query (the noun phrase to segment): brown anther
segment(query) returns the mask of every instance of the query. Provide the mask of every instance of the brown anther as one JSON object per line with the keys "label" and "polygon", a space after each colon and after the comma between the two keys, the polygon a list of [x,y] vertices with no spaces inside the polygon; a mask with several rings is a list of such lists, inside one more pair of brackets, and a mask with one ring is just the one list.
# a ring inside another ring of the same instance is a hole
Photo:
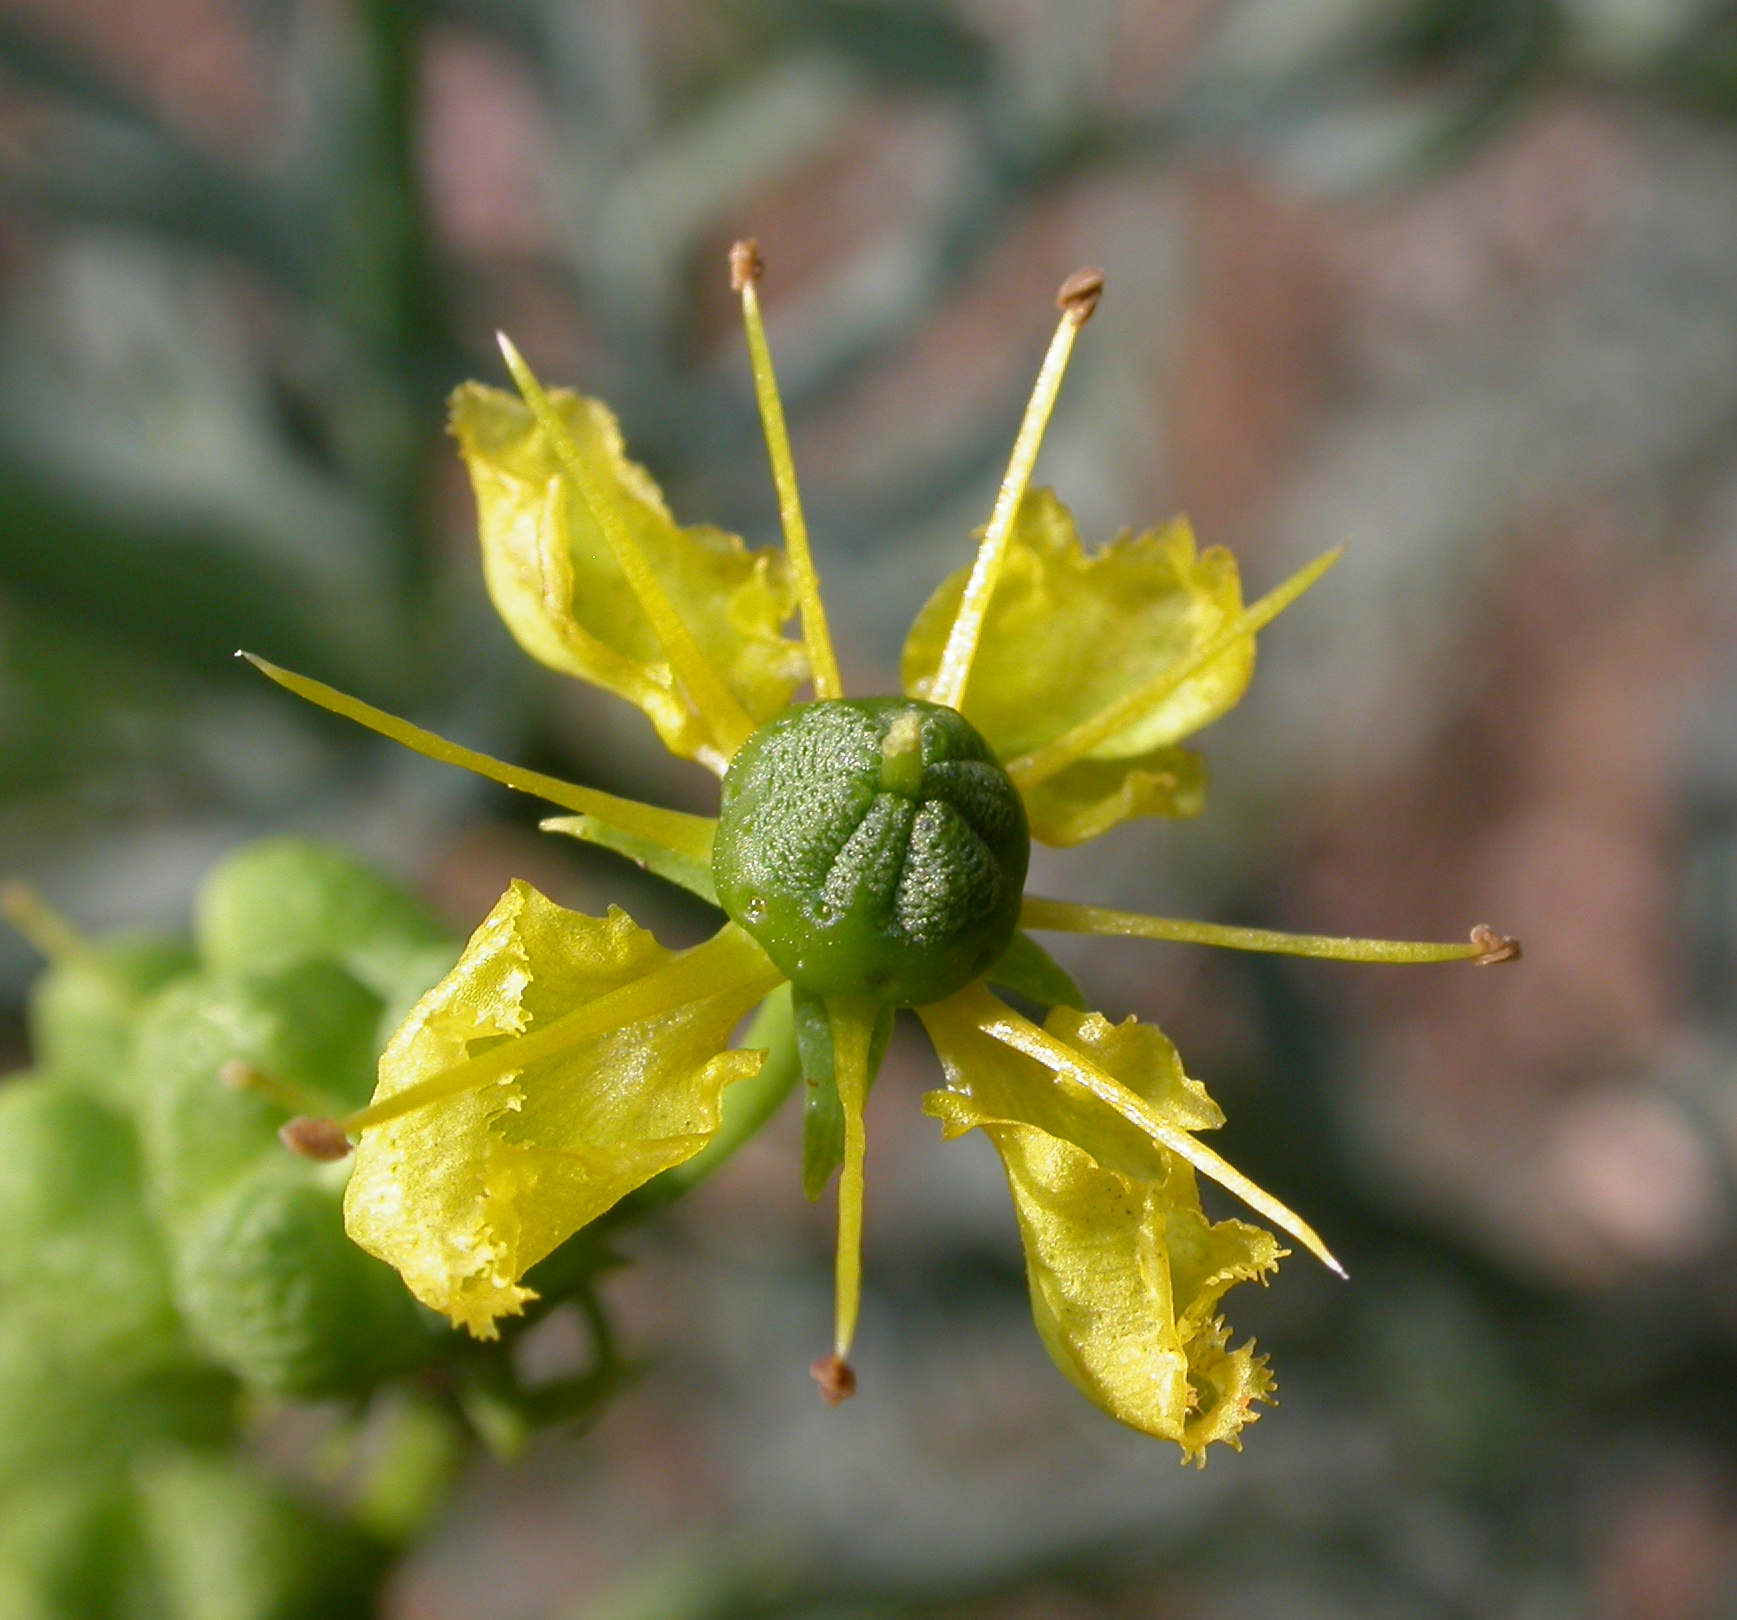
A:
{"label": "brown anther", "polygon": [[1521,943],[1518,938],[1503,935],[1486,924],[1478,924],[1471,930],[1470,940],[1480,953],[1472,959],[1477,966],[1487,966],[1520,959],[1522,955]]}
{"label": "brown anther", "polygon": [[1104,290],[1105,276],[1101,269],[1088,267],[1080,269],[1069,275],[1059,288],[1056,299],[1057,307],[1071,317],[1076,327],[1083,326],[1095,310]]}
{"label": "brown anther", "polygon": [[225,1062],[218,1071],[219,1082],[229,1089],[239,1091],[255,1090],[259,1088],[261,1077],[259,1071],[252,1065],[240,1059],[232,1059]]}
{"label": "brown anther", "polygon": [[740,294],[749,283],[757,283],[763,274],[764,264],[759,252],[757,240],[753,238],[745,238],[733,243],[729,253],[729,261],[732,290]]}
{"label": "brown anther", "polygon": [[307,1116],[296,1116],[283,1125],[278,1132],[279,1139],[288,1148],[300,1156],[321,1162],[336,1162],[351,1153],[351,1145],[337,1121]]}
{"label": "brown anther", "polygon": [[818,1386],[821,1396],[829,1406],[838,1406],[856,1394],[857,1380],[853,1368],[840,1356],[834,1352],[811,1363],[810,1374]]}

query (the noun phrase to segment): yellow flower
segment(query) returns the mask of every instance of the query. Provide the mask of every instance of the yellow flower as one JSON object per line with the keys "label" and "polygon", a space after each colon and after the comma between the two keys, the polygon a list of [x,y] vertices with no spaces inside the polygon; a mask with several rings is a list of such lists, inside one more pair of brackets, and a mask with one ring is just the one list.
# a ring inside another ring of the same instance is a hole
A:
{"label": "yellow flower", "polygon": [[[636,1187],[740,1140],[806,1074],[804,1184],[812,1198],[840,1171],[835,1346],[813,1369],[829,1400],[847,1396],[860,1286],[865,1100],[897,1006],[914,1008],[934,1043],[947,1083],[924,1101],[949,1138],[980,1128],[1002,1155],[1023,1240],[1036,1326],[1059,1368],[1103,1410],[1200,1460],[1213,1440],[1232,1444],[1274,1384],[1250,1344],[1233,1349],[1218,1306],[1233,1285],[1267,1278],[1285,1252],[1265,1228],[1202,1213],[1201,1174],[1339,1270],[1316,1232],[1199,1140],[1224,1117],[1157,1028],[1087,1012],[1074,984],[1025,929],[1117,934],[1365,961],[1506,960],[1518,946],[1480,927],[1469,944],[1421,944],[1295,936],[1144,916],[1023,894],[1029,838],[1072,846],[1137,815],[1191,816],[1203,807],[1204,770],[1180,742],[1233,706],[1253,675],[1256,633],[1334,564],[1332,551],[1249,607],[1232,557],[1198,547],[1185,520],[1084,553],[1066,508],[1028,480],[1075,338],[1096,305],[1103,278],[1083,271],[1062,286],[1059,322],[974,563],[942,584],[917,618],[902,656],[903,697],[845,699],[811,555],[757,298],[754,246],[740,243],[732,257],[785,534],[785,551],[753,553],[715,528],[679,528],[603,404],[543,388],[503,338],[521,399],[472,383],[454,395],[452,423],[477,493],[485,576],[498,610],[526,652],[640,705],[668,747],[723,777],[719,820],[667,811],[502,764],[256,658],[278,683],[426,754],[473,770],[574,812],[543,825],[613,848],[722,907],[730,920],[704,945],[672,954],[617,909],[601,920],[564,910],[517,881],[475,933],[456,969],[420,1002],[384,1053],[371,1106],[341,1121],[294,1121],[286,1138],[329,1151],[359,1138],[345,1211],[352,1238],[396,1267],[417,1297],[482,1338],[525,1303],[527,1270]],[[995,996],[994,984],[1051,1009],[1039,1026]],[[759,1005],[744,1047],[730,1048],[730,1032]],[[801,641],[781,632],[799,609]],[[806,678],[815,700],[790,703]]]}

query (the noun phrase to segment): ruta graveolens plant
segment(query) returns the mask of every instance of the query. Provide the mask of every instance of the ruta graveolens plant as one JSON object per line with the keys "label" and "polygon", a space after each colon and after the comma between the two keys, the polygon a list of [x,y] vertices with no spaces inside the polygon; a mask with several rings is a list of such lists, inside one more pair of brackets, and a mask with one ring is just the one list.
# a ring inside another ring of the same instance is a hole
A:
{"label": "ruta graveolens plant", "polygon": [[[1093,1400],[1127,1425],[1179,1443],[1186,1459],[1238,1436],[1274,1383],[1250,1344],[1233,1349],[1219,1302],[1235,1283],[1266,1278],[1285,1251],[1265,1228],[1204,1215],[1196,1180],[1203,1174],[1339,1271],[1315,1230],[1199,1139],[1224,1117],[1157,1027],[1097,1015],[1028,931],[1060,930],[1392,963],[1508,960],[1518,947],[1483,926],[1463,945],[1298,936],[1151,917],[1024,894],[1030,839],[1075,846],[1139,815],[1190,816],[1203,808],[1204,768],[1180,741],[1228,711],[1252,677],[1256,633],[1333,566],[1332,551],[1248,607],[1230,554],[1198,548],[1185,520],[1084,554],[1066,508],[1028,481],[1075,339],[1100,298],[1103,276],[1082,270],[1060,288],[1060,317],[974,562],[944,582],[917,617],[902,655],[903,696],[847,698],[828,629],[757,299],[758,254],[744,242],[731,255],[784,530],[785,550],[753,552],[716,528],[678,527],[601,402],[543,389],[509,340],[501,345],[521,399],[472,383],[455,392],[451,419],[478,497],[484,570],[495,605],[528,653],[640,705],[668,747],[723,778],[716,820],[652,807],[499,763],[256,658],[281,685],[414,748],[575,811],[543,825],[617,850],[721,907],[728,920],[705,944],[675,954],[621,912],[581,916],[516,881],[385,1049],[373,1102],[345,1118],[297,1120],[287,1138],[307,1152],[341,1155],[358,1139],[345,1205],[349,1234],[398,1269],[417,1297],[485,1338],[529,1300],[526,1269],[655,1175],[723,1153],[771,1112],[788,1069],[766,1053],[794,1038],[807,1084],[803,1177],[810,1198],[839,1170],[835,1346],[812,1370],[829,1400],[852,1393],[864,1191],[864,1106],[897,1008],[918,1013],[947,1077],[923,1104],[950,1137],[980,1128],[1002,1155],[1024,1243],[1035,1322],[1056,1364]],[[1015,1011],[991,985],[1050,1009],[1041,1025]],[[763,1009],[739,1048],[729,1038],[756,1005]]]}

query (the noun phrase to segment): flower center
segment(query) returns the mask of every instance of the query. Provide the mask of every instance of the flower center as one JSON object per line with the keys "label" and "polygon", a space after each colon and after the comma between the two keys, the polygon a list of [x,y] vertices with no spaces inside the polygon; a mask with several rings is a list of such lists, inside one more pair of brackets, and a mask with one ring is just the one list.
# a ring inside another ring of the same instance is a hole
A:
{"label": "flower center", "polygon": [[786,709],[752,735],[736,754],[723,783],[712,870],[722,906],[797,986],[823,996],[855,997],[886,1005],[923,1005],[943,999],[984,973],[1005,950],[1015,931],[1029,856],[1029,832],[1019,794],[980,734],[953,709],[902,698],[821,701]]}

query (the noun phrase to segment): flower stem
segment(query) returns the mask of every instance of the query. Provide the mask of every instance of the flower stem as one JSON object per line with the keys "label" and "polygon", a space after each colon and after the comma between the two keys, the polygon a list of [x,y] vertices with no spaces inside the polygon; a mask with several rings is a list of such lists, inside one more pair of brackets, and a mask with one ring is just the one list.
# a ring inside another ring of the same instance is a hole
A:
{"label": "flower stem", "polygon": [[616,514],[595,474],[536,377],[509,338],[498,333],[500,348],[517,386],[565,471],[573,480],[639,604],[649,620],[669,662],[726,761],[756,728],[752,719],[698,645],[659,582],[634,535]]}
{"label": "flower stem", "polygon": [[716,821],[633,801],[505,763],[459,745],[313,679],[291,672],[251,653],[239,653],[275,683],[317,705],[356,722],[423,755],[470,771],[510,788],[590,816],[636,838],[643,838],[665,849],[709,865]]}
{"label": "flower stem", "polygon": [[1163,702],[1188,679],[1231,649],[1239,641],[1266,626],[1316,582],[1343,556],[1343,545],[1322,555],[1223,626],[1218,633],[1190,654],[1093,716],[1033,751],[1007,763],[1006,769],[1017,787],[1024,790],[1058,773]]}
{"label": "flower stem", "polygon": [[781,524],[798,597],[804,637],[817,699],[836,699],[845,696],[831,637],[817,572],[812,557],[783,408],[759,306],[756,286],[763,268],[756,242],[749,238],[733,245],[730,256],[732,283],[741,297],[751,368],[773,479],[778,495]]}
{"label": "flower stem", "polygon": [[1350,962],[1397,964],[1421,964],[1471,960],[1483,965],[1519,958],[1519,943],[1480,923],[1467,942],[1397,941],[1300,934],[1166,918],[1028,896],[1022,906],[1020,926],[1031,929],[1153,939]]}
{"label": "flower stem", "polygon": [[931,702],[960,709],[987,611],[999,579],[1014,524],[1028,486],[1079,328],[1089,319],[1101,293],[1104,277],[1097,271],[1079,271],[1065,281],[1056,299],[1063,312],[1041,367],[945,647],[938,670],[924,695]]}

